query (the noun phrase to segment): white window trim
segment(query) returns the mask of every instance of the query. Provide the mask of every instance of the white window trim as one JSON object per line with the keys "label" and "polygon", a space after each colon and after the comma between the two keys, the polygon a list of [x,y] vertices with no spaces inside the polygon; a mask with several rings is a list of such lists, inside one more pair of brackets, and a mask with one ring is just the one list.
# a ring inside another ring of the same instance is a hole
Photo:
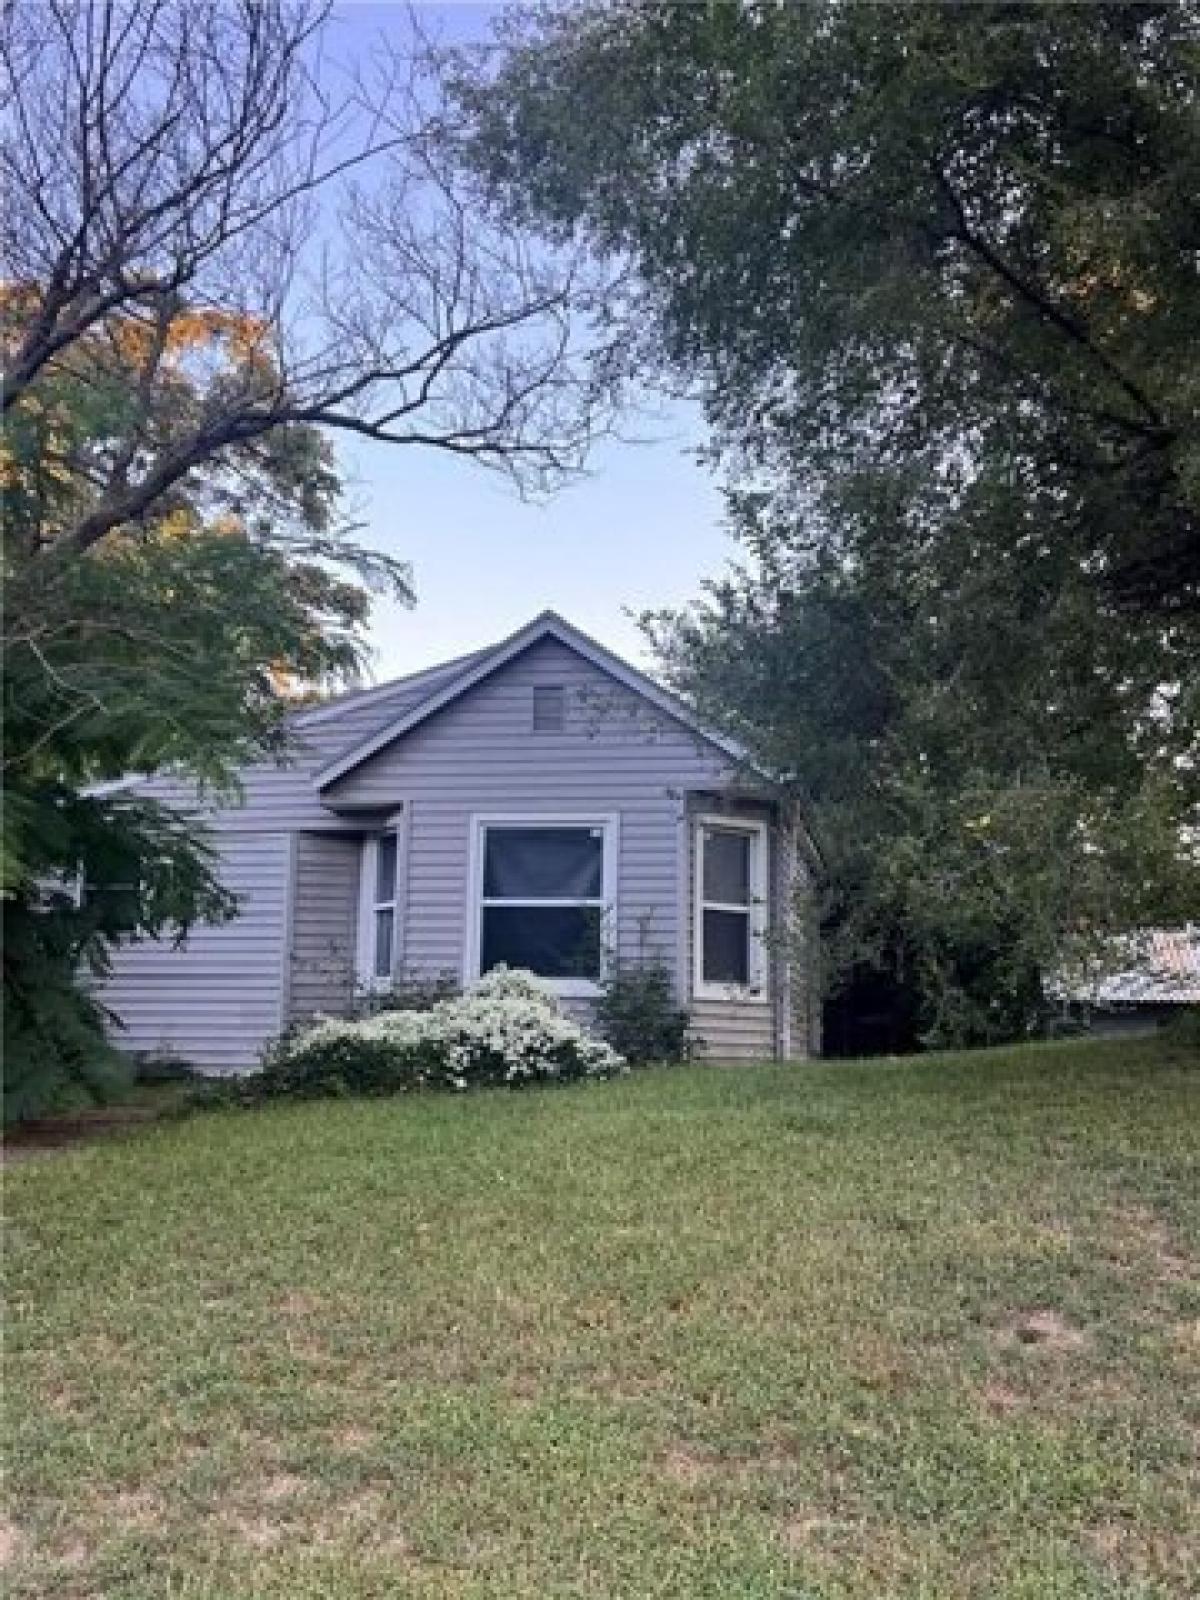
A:
{"label": "white window trim", "polygon": [[[716,814],[703,814],[694,818],[693,909],[693,994],[696,999],[733,1001],[764,1005],[769,1004],[767,934],[769,912],[768,895],[768,827],[765,822]],[[703,961],[704,910],[727,910],[745,914],[748,907],[706,900],[703,892],[705,835],[709,828],[746,834],[752,838],[749,866],[749,985],[705,981]]]}
{"label": "white window trim", "polygon": [[[359,987],[367,992],[384,993],[393,987],[402,940],[400,912],[403,876],[406,870],[405,834],[403,815],[390,818],[378,832],[364,837],[360,857],[358,926],[356,946],[356,977]],[[389,834],[396,837],[396,867],[392,901],[376,901],[375,894],[380,840]],[[384,909],[392,909],[392,970],[386,977],[375,973],[375,912]]]}
{"label": "white window trim", "polygon": [[[619,813],[521,813],[475,813],[470,816],[469,847],[463,969],[464,984],[476,983],[481,975],[484,847],[488,827],[590,828],[602,830],[601,973],[607,972],[610,955],[610,932],[615,929],[619,839]],[[565,998],[594,998],[602,992],[597,982],[582,978],[538,978],[550,992]],[[540,906],[576,906],[584,902],[574,899],[529,901]]]}

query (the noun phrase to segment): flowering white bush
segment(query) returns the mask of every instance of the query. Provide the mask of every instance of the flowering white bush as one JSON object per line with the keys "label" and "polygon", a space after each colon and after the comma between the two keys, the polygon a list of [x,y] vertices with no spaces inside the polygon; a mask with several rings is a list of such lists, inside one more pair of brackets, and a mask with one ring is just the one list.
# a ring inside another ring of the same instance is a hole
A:
{"label": "flowering white bush", "polygon": [[623,1067],[623,1061],[608,1044],[589,1035],[580,1025],[563,1014],[553,996],[529,972],[500,967],[492,970],[461,997],[437,1006],[431,1013],[447,1051],[447,1064],[457,1088],[473,1081],[494,1081],[515,1084],[542,1078],[609,1076]]}
{"label": "flowering white bush", "polygon": [[279,1042],[264,1064],[263,1087],[269,1093],[380,1093],[415,1087],[442,1087],[461,1091],[478,1084],[518,1085],[536,1081],[607,1077],[624,1070],[624,1058],[562,1013],[554,997],[528,972],[500,967],[492,970],[464,995],[439,1002],[427,1011],[386,1011],[359,1021],[324,1019],[302,1034]]}

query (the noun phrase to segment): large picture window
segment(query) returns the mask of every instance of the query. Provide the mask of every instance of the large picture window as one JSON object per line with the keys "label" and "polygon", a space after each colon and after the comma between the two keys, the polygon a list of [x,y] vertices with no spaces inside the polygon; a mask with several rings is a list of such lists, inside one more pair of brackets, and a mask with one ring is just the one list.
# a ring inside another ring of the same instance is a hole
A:
{"label": "large picture window", "polygon": [[542,820],[518,821],[478,820],[475,844],[473,927],[474,943],[467,976],[477,976],[500,964],[527,969],[551,982],[561,993],[590,993],[603,970],[605,917],[611,906],[614,862],[613,825],[610,821]]}
{"label": "large picture window", "polygon": [[764,824],[703,817],[697,824],[695,870],[695,992],[703,998],[765,998],[766,984],[765,933],[767,832]]}

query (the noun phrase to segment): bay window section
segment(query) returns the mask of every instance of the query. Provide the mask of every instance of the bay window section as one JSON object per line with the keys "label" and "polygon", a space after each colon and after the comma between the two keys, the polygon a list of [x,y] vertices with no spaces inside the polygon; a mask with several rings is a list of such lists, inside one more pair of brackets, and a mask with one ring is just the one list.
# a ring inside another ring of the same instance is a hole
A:
{"label": "bay window section", "polygon": [[765,998],[766,978],[765,937],[767,832],[764,824],[707,818],[698,821],[695,846],[694,985],[698,996],[712,998]]}
{"label": "bay window section", "polygon": [[590,993],[603,972],[604,959],[603,925],[607,907],[611,904],[611,882],[614,866],[610,827],[604,823],[535,820],[528,822],[480,822],[477,842],[476,973],[481,974],[500,964],[531,971],[563,993]]}

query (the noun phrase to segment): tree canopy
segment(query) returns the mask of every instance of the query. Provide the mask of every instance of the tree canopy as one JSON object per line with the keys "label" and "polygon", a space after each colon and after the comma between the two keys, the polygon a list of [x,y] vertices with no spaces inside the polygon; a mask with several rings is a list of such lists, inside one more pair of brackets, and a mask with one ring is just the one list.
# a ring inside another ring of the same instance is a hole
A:
{"label": "tree canopy", "polygon": [[521,214],[565,238],[580,230],[601,250],[627,252],[637,267],[629,312],[654,331],[650,352],[699,382],[722,446],[751,472],[775,467],[810,484],[866,464],[925,465],[964,477],[992,451],[1035,475],[1071,518],[1078,552],[1119,596],[1159,608],[1200,605],[1200,427],[1192,352],[1200,341],[1195,255],[1200,245],[1200,118],[1196,45],[1200,16],[1193,4],[792,5],[618,1],[540,12],[515,30],[499,65],[455,80],[471,157]]}
{"label": "tree canopy", "polygon": [[[85,554],[75,549],[69,530],[89,502],[89,466],[102,471],[119,441],[125,389],[109,362],[89,367],[86,348],[77,348],[73,373],[46,375],[5,433],[0,470],[5,501],[3,683],[5,798],[0,856],[5,907],[5,1114],[30,1115],[72,1089],[101,1093],[118,1081],[120,1062],[102,1038],[103,1017],[82,975],[103,976],[113,944],[131,937],[177,937],[197,920],[222,920],[236,911],[197,819],[128,792],[121,779],[169,770],[228,794],[239,762],[284,754],[289,685],[334,682],[357,669],[367,593],[326,561],[298,558],[295,541],[345,550],[332,536],[339,486],[324,442],[311,427],[282,430],[228,471],[195,474],[132,525],[112,532]],[[216,357],[225,332],[206,321],[179,333],[180,363],[163,364],[146,410],[194,405],[186,360]],[[403,588],[403,570],[382,560],[374,564]]]}
{"label": "tree canopy", "polygon": [[934,1038],[996,1038],[1029,1024],[1050,968],[1132,921],[1194,913],[1200,642],[1200,430],[1194,352],[1200,342],[1200,62],[1194,4],[790,5],[616,1],[533,11],[507,21],[501,46],[448,64],[456,116],[445,135],[519,220],[623,263],[627,274],[608,311],[649,370],[702,396],[748,560],[690,613],[652,624],[668,674],[807,800],[825,837],[834,887],[829,919],[849,950],[919,975],[921,1026]]}
{"label": "tree canopy", "polygon": [[[81,344],[93,369],[107,358],[132,380],[121,419],[123,443],[70,535],[80,550],[136,517],[189,474],[292,423],[315,424],[390,443],[435,448],[500,468],[528,486],[548,485],[572,470],[606,410],[604,371],[570,337],[566,308],[586,293],[567,255],[530,252],[519,231],[489,222],[466,179],[438,160],[430,138],[420,39],[378,46],[366,61],[338,63],[331,51],[326,0],[232,0],[201,8],[181,0],[46,0],[5,9],[0,27],[0,94],[7,112],[0,171],[7,202],[0,241],[4,278],[21,292],[21,316],[7,320],[2,356],[4,410],[23,407],[47,372],[70,370]],[[184,331],[203,321],[239,331],[238,359],[191,367],[194,405],[179,414],[144,409],[143,402]]]}

